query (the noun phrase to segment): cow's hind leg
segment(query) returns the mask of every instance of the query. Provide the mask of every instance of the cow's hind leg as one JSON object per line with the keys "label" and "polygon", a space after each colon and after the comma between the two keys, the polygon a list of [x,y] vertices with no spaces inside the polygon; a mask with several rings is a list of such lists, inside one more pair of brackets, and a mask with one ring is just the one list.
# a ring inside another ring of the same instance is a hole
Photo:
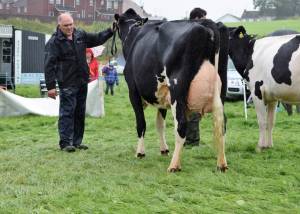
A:
{"label": "cow's hind leg", "polygon": [[165,121],[167,110],[165,109],[158,109],[157,114],[156,123],[156,127],[159,135],[160,145],[160,151],[162,155],[168,155],[169,151],[168,146],[166,143],[165,130]]}
{"label": "cow's hind leg", "polygon": [[218,82],[216,80],[215,85],[214,95],[213,104],[213,110],[212,108],[213,118],[214,138],[215,146],[217,150],[217,167],[221,172],[225,172],[228,169],[225,154],[225,135],[224,120],[223,105],[220,96],[220,94],[218,86]]}
{"label": "cow's hind leg", "polygon": [[138,143],[136,153],[136,157],[142,158],[145,157],[144,134],[145,136],[146,127],[146,123],[144,113],[143,106],[141,98],[137,93],[133,92],[129,92],[129,94],[130,100],[134,110],[136,118],[136,126],[138,137]]}
{"label": "cow's hind leg", "polygon": [[179,104],[175,101],[171,106],[172,112],[174,118],[174,122],[175,142],[175,147],[171,162],[168,168],[168,172],[172,172],[181,171],[181,168],[180,157],[183,145],[185,141],[186,124],[186,120],[184,110],[184,106]]}

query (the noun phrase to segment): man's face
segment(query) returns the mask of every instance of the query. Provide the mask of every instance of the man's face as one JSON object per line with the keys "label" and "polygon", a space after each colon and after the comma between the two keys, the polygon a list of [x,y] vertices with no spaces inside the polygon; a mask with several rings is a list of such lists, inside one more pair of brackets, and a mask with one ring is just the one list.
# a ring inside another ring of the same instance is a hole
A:
{"label": "man's face", "polygon": [[61,20],[59,24],[59,28],[63,33],[65,35],[68,37],[72,36],[74,29],[74,27],[73,18],[69,16],[63,16],[62,15]]}

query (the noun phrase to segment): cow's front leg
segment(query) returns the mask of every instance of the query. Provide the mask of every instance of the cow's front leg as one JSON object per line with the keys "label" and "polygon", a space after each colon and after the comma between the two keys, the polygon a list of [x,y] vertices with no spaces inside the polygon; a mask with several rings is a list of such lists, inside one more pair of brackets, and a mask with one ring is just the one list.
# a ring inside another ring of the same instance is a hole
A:
{"label": "cow's front leg", "polygon": [[162,155],[168,155],[169,151],[168,145],[166,144],[165,129],[165,121],[167,110],[165,109],[158,109],[157,114],[156,123],[156,127],[159,135],[160,145],[160,151]]}
{"label": "cow's front leg", "polygon": [[136,153],[136,157],[141,158],[145,157],[144,134],[145,135],[146,128],[146,124],[144,115],[143,104],[141,98],[137,93],[133,92],[130,91],[129,94],[130,100],[134,110],[136,118],[136,128],[138,136],[138,143]]}
{"label": "cow's front leg", "polygon": [[172,172],[181,171],[180,157],[183,145],[185,141],[186,125],[185,110],[184,105],[179,103],[179,105],[176,100],[171,106],[174,119],[174,123],[175,141],[175,147],[171,162],[168,168],[168,172]]}
{"label": "cow's front leg", "polygon": [[267,137],[266,148],[270,148],[273,147],[273,142],[272,133],[274,125],[276,115],[275,111],[277,104],[277,102],[272,102],[267,105],[267,112],[268,110],[267,119]]}
{"label": "cow's front leg", "polygon": [[259,151],[268,147],[267,140],[267,126],[268,128],[267,121],[267,107],[264,103],[262,99],[258,98],[255,94],[254,97],[252,92],[253,101],[255,106],[259,128],[259,139],[257,147],[258,151]]}

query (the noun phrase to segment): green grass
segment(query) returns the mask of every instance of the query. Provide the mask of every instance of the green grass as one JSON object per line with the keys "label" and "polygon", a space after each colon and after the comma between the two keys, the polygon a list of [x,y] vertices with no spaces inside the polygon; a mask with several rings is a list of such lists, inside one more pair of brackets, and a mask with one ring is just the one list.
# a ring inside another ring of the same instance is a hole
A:
{"label": "green grass", "polygon": [[286,20],[263,21],[255,22],[246,22],[230,23],[226,23],[227,26],[234,27],[241,25],[243,25],[246,29],[248,34],[255,34],[259,36],[264,36],[274,31],[281,29],[290,29],[295,30],[300,32],[300,19],[298,16],[298,18]]}
{"label": "green grass", "polygon": [[[84,142],[90,146],[90,150],[70,154],[62,152],[58,149],[57,118],[28,115],[28,116],[5,118],[0,118],[0,213],[139,213],[288,213],[300,213],[300,149],[299,114],[288,117],[285,112],[278,112],[276,127],[274,131],[274,148],[258,154],[255,149],[258,138],[258,130],[254,108],[249,109],[249,122],[244,122],[242,102],[228,102],[225,107],[228,120],[226,151],[229,168],[228,172],[223,174],[216,171],[216,157],[212,147],[211,116],[207,115],[201,122],[201,147],[183,150],[182,159],[182,172],[171,174],[166,172],[171,157],[160,156],[158,139],[155,129],[155,121],[156,109],[150,108],[146,109],[147,130],[146,135],[146,158],[141,160],[134,157],[137,140],[135,128],[135,117],[128,98],[127,87],[123,78],[115,96],[105,96],[106,117],[102,118],[87,118]],[[173,121],[169,110],[167,117],[167,139],[172,152],[174,148]],[[32,86],[32,93],[25,87],[16,88],[19,94],[29,93],[31,97],[35,96],[36,86]]]}

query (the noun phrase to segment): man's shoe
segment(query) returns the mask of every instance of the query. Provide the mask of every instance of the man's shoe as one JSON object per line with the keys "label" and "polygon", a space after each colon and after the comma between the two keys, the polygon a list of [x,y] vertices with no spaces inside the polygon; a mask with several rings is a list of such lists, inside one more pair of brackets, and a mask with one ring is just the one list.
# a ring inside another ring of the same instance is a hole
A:
{"label": "man's shoe", "polygon": [[75,148],[81,150],[87,150],[88,148],[89,147],[83,144],[79,144],[81,145],[75,145]]}
{"label": "man's shoe", "polygon": [[74,146],[69,145],[67,146],[66,146],[60,149],[63,151],[71,153],[71,152],[75,152],[75,150],[76,150]]}

